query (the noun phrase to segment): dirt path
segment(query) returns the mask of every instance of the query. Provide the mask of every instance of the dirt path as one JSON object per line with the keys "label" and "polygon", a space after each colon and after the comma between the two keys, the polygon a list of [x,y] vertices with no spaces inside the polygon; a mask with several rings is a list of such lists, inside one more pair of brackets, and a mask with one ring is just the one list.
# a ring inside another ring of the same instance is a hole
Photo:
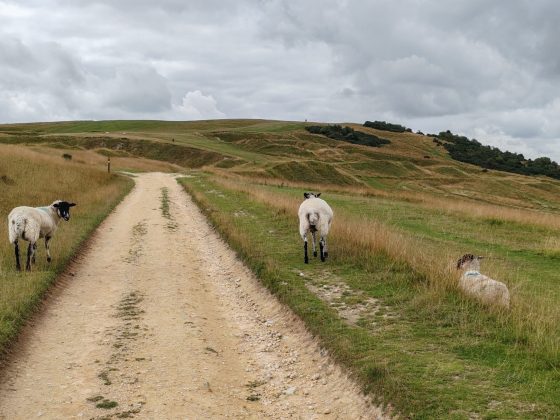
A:
{"label": "dirt path", "polygon": [[[211,228],[194,204],[170,175],[155,173],[139,176],[134,190],[100,228],[90,248],[73,268],[45,310],[25,333],[16,348],[17,355],[1,373],[0,390],[0,418],[11,419],[51,418],[138,418],[161,419],[266,418],[329,418],[352,419],[380,417],[380,410],[367,404],[355,387],[321,352],[299,322],[266,292]],[[169,197],[169,211],[162,210],[162,193]]]}

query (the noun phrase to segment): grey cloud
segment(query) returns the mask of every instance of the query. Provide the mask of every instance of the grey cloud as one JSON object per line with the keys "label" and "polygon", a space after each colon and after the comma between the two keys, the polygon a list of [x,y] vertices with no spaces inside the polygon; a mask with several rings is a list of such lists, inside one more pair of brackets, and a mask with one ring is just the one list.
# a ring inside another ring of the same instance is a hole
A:
{"label": "grey cloud", "polygon": [[167,85],[167,80],[157,73],[151,66],[135,67],[120,67],[116,69],[114,77],[108,80],[99,80],[97,83],[102,104],[107,106],[125,110],[132,113],[136,112],[141,113],[158,112],[171,109],[171,95]]}
{"label": "grey cloud", "polygon": [[560,152],[555,143],[559,136],[560,52],[555,46],[560,34],[560,10],[553,1],[457,1],[447,6],[433,0],[375,1],[306,0],[298,2],[279,0],[202,1],[94,0],[9,0],[0,7],[0,121],[19,121],[82,118],[188,118],[245,117],[333,121],[392,120],[426,132],[449,129],[523,151],[533,156],[546,152],[560,160]]}

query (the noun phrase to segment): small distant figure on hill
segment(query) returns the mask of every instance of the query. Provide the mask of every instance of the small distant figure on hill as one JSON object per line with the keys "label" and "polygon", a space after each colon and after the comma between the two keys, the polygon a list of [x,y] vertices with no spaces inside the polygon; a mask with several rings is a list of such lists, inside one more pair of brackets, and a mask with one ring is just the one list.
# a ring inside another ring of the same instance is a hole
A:
{"label": "small distant figure on hill", "polygon": [[480,273],[480,262],[484,257],[471,254],[464,254],[457,262],[457,270],[464,270],[459,282],[459,288],[468,295],[473,297],[488,305],[495,305],[509,309],[510,301],[510,296],[507,286],[503,283],[490,278]]}
{"label": "small distant figure on hill", "polygon": [[304,242],[304,262],[306,265],[309,261],[308,254],[308,244],[307,233],[311,231],[313,242],[313,255],[317,258],[316,243],[316,233],[319,232],[320,238],[320,259],[324,262],[328,256],[328,251],[326,239],[333,219],[333,212],[329,205],[323,200],[319,198],[322,193],[316,193],[304,192],[304,200],[300,205],[298,213],[300,226],[299,227],[301,237]]}

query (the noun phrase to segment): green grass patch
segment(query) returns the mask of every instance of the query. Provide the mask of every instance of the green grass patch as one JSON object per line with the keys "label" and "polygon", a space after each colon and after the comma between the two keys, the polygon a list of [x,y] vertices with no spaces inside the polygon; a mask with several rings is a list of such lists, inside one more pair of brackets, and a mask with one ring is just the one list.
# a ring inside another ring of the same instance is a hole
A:
{"label": "green grass patch", "polygon": [[160,200],[161,198],[161,204],[160,208],[164,217],[171,220],[171,216],[169,208],[169,201],[168,188],[163,187],[165,188],[161,188],[161,195]]}
{"label": "green grass patch", "polygon": [[[414,418],[552,418],[560,414],[560,401],[556,398],[560,389],[559,358],[542,354],[516,332],[510,320],[467,300],[452,292],[434,295],[426,285],[425,278],[405,263],[393,261],[381,252],[358,259],[338,256],[336,237],[330,238],[330,258],[325,265],[313,258],[308,266],[303,264],[302,248],[297,229],[296,209],[291,213],[259,203],[246,194],[226,189],[204,176],[181,180],[217,228],[272,293],[296,313],[336,360],[348,368],[363,387],[378,403],[394,405],[404,416]],[[345,283],[353,295],[342,295],[348,305],[357,304],[368,298],[377,299],[383,308],[374,323],[366,322],[350,325],[341,318],[337,309],[311,291],[308,284]],[[249,217],[234,217],[241,208]],[[347,203],[347,208],[355,205],[357,200]],[[275,234],[268,233],[272,226]]]}
{"label": "green grass patch", "polygon": [[357,184],[356,180],[343,174],[332,165],[325,163],[313,161],[306,161],[304,162],[294,161],[279,164],[269,169],[268,172],[275,177],[292,181],[304,180],[311,183],[328,183],[338,185],[348,185]]}
{"label": "green grass patch", "polygon": [[175,231],[178,226],[176,222],[172,216],[170,212],[170,206],[169,193],[168,189],[165,187],[161,189],[161,197],[160,195],[161,204],[160,208],[162,212],[163,217],[167,219],[166,228],[171,231]]}
{"label": "green grass patch", "polygon": [[106,409],[110,409],[114,408],[118,406],[118,403],[115,401],[104,399],[103,401],[99,402],[95,405],[97,407],[95,408]]}

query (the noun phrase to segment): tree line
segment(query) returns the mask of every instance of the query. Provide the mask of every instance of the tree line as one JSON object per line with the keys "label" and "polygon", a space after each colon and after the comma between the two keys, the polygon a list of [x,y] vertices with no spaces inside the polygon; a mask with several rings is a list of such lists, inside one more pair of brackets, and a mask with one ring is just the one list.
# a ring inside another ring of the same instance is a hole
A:
{"label": "tree line", "polygon": [[335,140],[344,141],[349,143],[369,146],[374,147],[379,147],[384,144],[388,144],[391,142],[386,139],[380,138],[374,135],[356,131],[350,127],[347,126],[343,127],[337,124],[336,125],[316,126],[306,126],[305,128],[309,133],[322,135]]}
{"label": "tree line", "polygon": [[470,139],[464,136],[455,135],[448,130],[437,135],[434,141],[443,141],[443,145],[449,153],[452,158],[459,161],[476,165],[486,169],[491,169],[498,170],[526,175],[543,175],[560,180],[560,167],[557,162],[553,161],[547,157],[540,157],[533,160],[525,158],[523,154],[506,151],[504,152],[495,147],[483,145],[475,139]]}

